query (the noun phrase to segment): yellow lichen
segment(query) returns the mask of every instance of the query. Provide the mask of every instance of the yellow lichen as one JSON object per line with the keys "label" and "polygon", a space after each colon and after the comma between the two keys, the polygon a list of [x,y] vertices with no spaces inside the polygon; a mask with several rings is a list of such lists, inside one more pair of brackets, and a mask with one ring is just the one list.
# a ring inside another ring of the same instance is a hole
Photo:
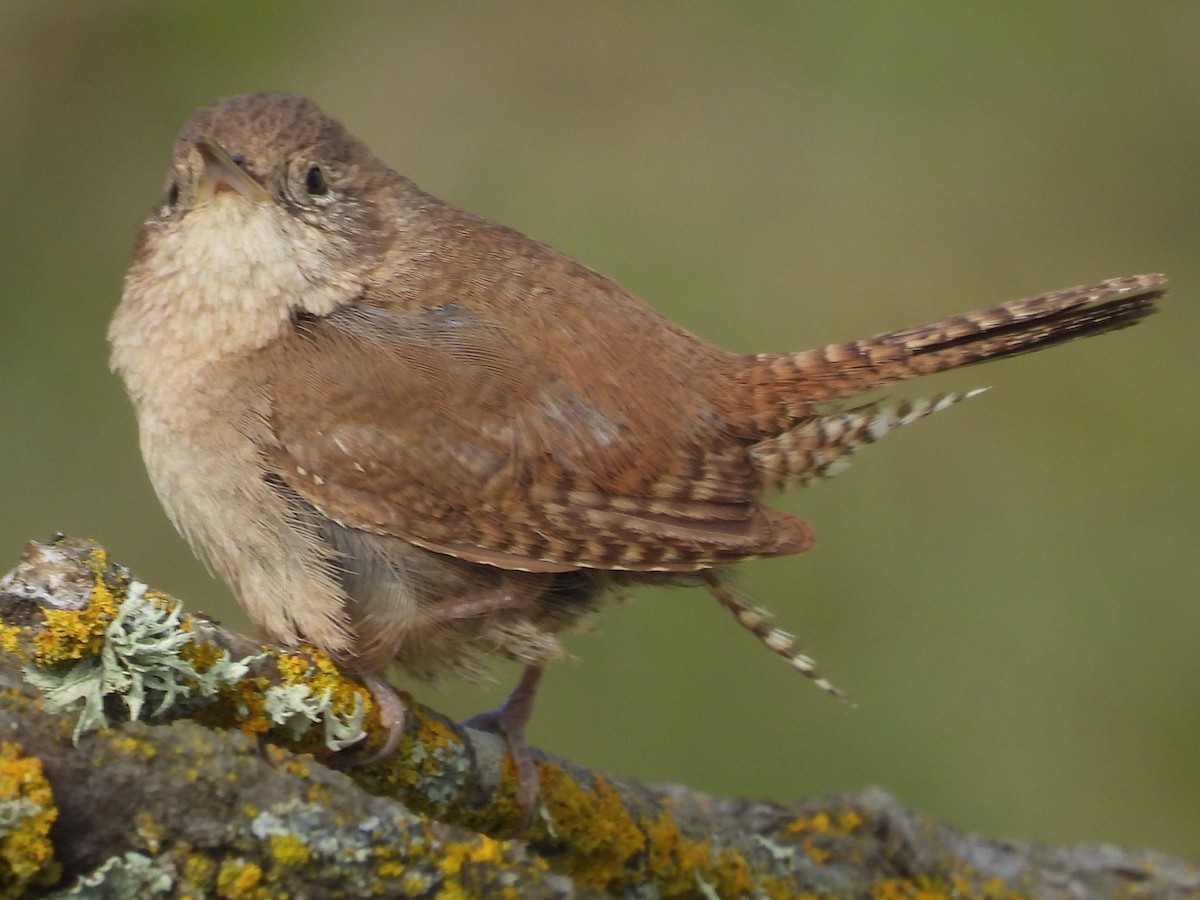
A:
{"label": "yellow lichen", "polygon": [[[202,640],[193,640],[192,642],[182,647],[179,652],[180,656],[188,660],[197,671],[204,672],[209,670],[225,653],[223,649],[210,642]],[[186,617],[180,624],[181,630],[191,633],[195,631]]]}
{"label": "yellow lichen", "polygon": [[301,779],[307,779],[311,777],[311,770],[306,758],[280,752],[278,748],[273,748],[272,759],[276,769]]}
{"label": "yellow lichen", "polygon": [[[307,697],[329,697],[329,706],[323,714],[349,719],[360,705],[366,712],[372,705],[366,691],[343,675],[329,658],[315,650],[306,648],[304,652],[279,654],[275,660],[278,683],[286,685],[304,685],[308,692]],[[265,676],[242,678],[221,693],[217,700],[192,715],[200,724],[223,728],[234,727],[251,738],[272,730],[276,724],[266,710],[265,698],[270,692],[272,680]],[[289,743],[294,750],[312,752],[319,757],[327,757],[330,751],[319,728],[313,728],[303,738]],[[205,658],[220,659],[221,649],[205,643],[199,643],[201,665]]]}
{"label": "yellow lichen", "polygon": [[255,863],[240,859],[223,861],[217,875],[217,896],[231,900],[245,900],[257,895],[257,888],[262,880],[263,874],[261,867]]}
{"label": "yellow lichen", "polygon": [[162,839],[165,835],[165,831],[150,813],[138,813],[135,819],[135,826],[136,832],[144,847],[152,853],[158,853]]}
{"label": "yellow lichen", "polygon": [[[398,782],[414,787],[423,778],[438,778],[443,772],[442,762],[444,754],[437,752],[444,748],[457,747],[462,743],[459,737],[439,720],[429,715],[406,698],[405,702],[413,718],[412,730],[405,735],[397,758],[405,762],[398,774]],[[414,753],[413,749],[418,746],[424,749],[422,753]]]}
{"label": "yellow lichen", "polygon": [[952,895],[943,888],[923,879],[912,880],[897,878],[882,880],[871,887],[873,900],[951,900]]}
{"label": "yellow lichen", "polygon": [[949,900],[960,897],[977,897],[983,900],[1021,900],[1025,895],[1012,890],[998,877],[989,878],[981,884],[968,874],[955,874],[946,879],[934,876],[917,876],[910,879],[900,878],[885,879],[872,886],[872,900]]}
{"label": "yellow lichen", "polygon": [[731,848],[725,848],[718,855],[718,861],[714,874],[718,892],[723,896],[741,896],[749,894],[753,886],[757,887],[759,892],[771,897],[778,896],[783,897],[791,895],[790,889],[774,879],[769,879],[755,886],[753,880],[751,866],[743,854]]}
{"label": "yellow lichen", "polygon": [[347,678],[330,658],[322,653],[313,650],[313,673],[308,680],[312,686],[315,694],[320,695],[329,690],[331,704],[330,711],[334,716],[345,717],[353,715],[359,706],[363,707],[365,715],[370,715],[374,709],[374,704],[369,691]]}
{"label": "yellow lichen", "polygon": [[619,795],[603,777],[593,777],[594,788],[590,790],[580,785],[559,766],[543,762],[538,768],[543,802],[558,838],[566,849],[560,861],[562,869],[573,876],[580,887],[613,889],[626,883],[629,862],[646,848],[646,837],[634,821]]}
{"label": "yellow lichen", "polygon": [[193,714],[196,721],[209,727],[226,728],[235,728],[251,738],[269,732],[272,723],[264,710],[263,693],[270,684],[267,678],[260,676],[243,678],[227,690],[222,690],[216,701]]}
{"label": "yellow lichen", "polygon": [[810,816],[801,816],[787,825],[787,832],[797,834],[804,832],[810,832],[818,834],[829,834],[832,830],[832,820],[828,813],[822,811]]}
{"label": "yellow lichen", "polygon": [[[444,846],[437,864],[445,878],[438,894],[438,898],[465,898],[469,896],[463,887],[460,877],[462,868],[465,863],[489,863],[494,865],[503,859],[502,842],[481,835],[474,841],[463,843],[452,842]],[[515,896],[510,888],[496,895],[500,897]]]}
{"label": "yellow lichen", "polygon": [[16,653],[20,648],[20,640],[21,629],[17,626],[0,624],[0,650],[10,653]]}
{"label": "yellow lichen", "polygon": [[830,850],[812,845],[806,844],[803,848],[806,855],[812,862],[818,865],[823,865],[831,858],[832,854]]}
{"label": "yellow lichen", "polygon": [[486,836],[482,836],[471,847],[468,854],[469,861],[476,863],[484,863],[499,864],[503,858],[502,848],[503,844],[499,841]]}
{"label": "yellow lichen", "polygon": [[326,805],[330,804],[333,798],[333,794],[327,786],[319,784],[310,784],[305,793],[306,800],[311,803]]}
{"label": "yellow lichen", "polygon": [[[400,886],[405,896],[419,896],[427,892],[429,885],[429,879],[423,875],[417,874],[412,874],[404,877]],[[386,875],[386,873],[381,872],[380,875]]]}
{"label": "yellow lichen", "polygon": [[697,875],[707,866],[711,853],[711,842],[690,840],[680,832],[674,818],[665,809],[655,820],[647,824],[649,867],[657,884],[661,884],[663,895],[672,896],[694,889]]}
{"label": "yellow lichen", "polygon": [[22,755],[20,745],[0,741],[0,804],[9,804],[14,812],[10,823],[0,835],[0,897],[22,897],[28,888],[55,883],[61,868],[53,857],[53,847],[48,837],[50,828],[57,816],[51,788],[44,776],[40,760]]}
{"label": "yellow lichen", "polygon": [[432,749],[436,749],[459,744],[460,740],[451,729],[438,719],[428,715],[424,710],[417,708],[415,714],[417,729],[417,738],[421,744]]}
{"label": "yellow lichen", "polygon": [[288,683],[295,683],[301,681],[309,670],[310,662],[300,655],[281,653],[276,662],[276,667],[281,678]]}
{"label": "yellow lichen", "polygon": [[989,900],[1021,900],[1025,895],[1010,888],[1000,876],[994,876],[980,884],[980,890],[983,896]]}
{"label": "yellow lichen", "polygon": [[71,660],[82,659],[99,653],[102,647],[105,631],[117,614],[118,600],[103,578],[108,559],[102,550],[92,551],[90,565],[93,572],[93,586],[87,603],[82,609],[74,610],[43,609],[45,626],[32,638],[38,665],[52,665]]}
{"label": "yellow lichen", "polygon": [[386,860],[381,862],[377,865],[375,870],[377,875],[386,878],[394,878],[402,876],[407,868],[404,863],[398,860]]}
{"label": "yellow lichen", "polygon": [[201,853],[189,853],[184,860],[180,889],[185,894],[191,891],[207,892],[214,876],[215,862]]}
{"label": "yellow lichen", "polygon": [[459,844],[451,844],[446,847],[437,863],[445,875],[452,878],[457,877],[461,869],[462,863],[466,853],[465,848]]}
{"label": "yellow lichen", "polygon": [[848,834],[857,831],[865,822],[864,816],[853,810],[844,810],[838,815],[837,822],[838,828],[842,831]]}
{"label": "yellow lichen", "polygon": [[300,838],[293,834],[272,834],[269,839],[270,847],[272,856],[279,865],[286,867],[293,867],[306,864],[310,859],[310,851]]}
{"label": "yellow lichen", "polygon": [[153,759],[158,753],[157,747],[149,741],[132,736],[120,734],[115,734],[112,739],[111,745],[115,751],[131,755],[136,754],[146,760]]}
{"label": "yellow lichen", "polygon": [[745,896],[754,888],[769,896],[788,896],[790,892],[785,887],[776,892],[770,884],[754,884],[749,863],[743,854],[732,848],[715,849],[711,840],[689,838],[680,831],[675,820],[668,810],[663,810],[653,821],[644,823],[647,840],[648,874],[664,897],[693,894],[698,881],[708,885],[720,896]]}
{"label": "yellow lichen", "polygon": [[[328,656],[311,647],[304,647],[293,653],[281,653],[274,662],[279,676],[279,686],[300,686],[304,688],[301,698],[312,698],[312,705],[326,721],[363,722],[370,716],[374,707],[369,691],[345,676]],[[240,727],[246,732],[262,733],[275,725],[263,701],[273,690],[271,683],[264,679],[254,684],[253,695],[243,692],[239,695],[243,703],[242,709],[249,713]],[[329,749],[329,728],[309,728],[299,738],[294,730],[290,737],[290,747],[301,752],[310,752],[322,759],[337,751]]]}

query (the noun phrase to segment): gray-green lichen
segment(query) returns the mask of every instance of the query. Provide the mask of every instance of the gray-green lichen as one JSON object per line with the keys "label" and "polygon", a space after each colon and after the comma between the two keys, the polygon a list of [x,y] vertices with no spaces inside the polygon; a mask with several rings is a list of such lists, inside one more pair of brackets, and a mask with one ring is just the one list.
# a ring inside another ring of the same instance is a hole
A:
{"label": "gray-green lichen", "polygon": [[39,812],[41,808],[38,804],[26,798],[20,797],[0,800],[0,839],[6,835],[25,820]]}
{"label": "gray-green lichen", "polygon": [[172,874],[158,867],[150,857],[133,851],[111,858],[91,873],[80,877],[71,888],[51,895],[49,900],[65,900],[69,898],[83,898],[87,900],[134,900],[166,894],[172,889],[174,881]]}
{"label": "gray-green lichen", "polygon": [[463,782],[473,770],[472,755],[466,744],[456,741],[449,741],[437,745],[414,742],[408,754],[409,765],[416,776],[413,783],[414,788],[434,809],[443,809],[460,797],[463,789]]}
{"label": "gray-green lichen", "polygon": [[355,709],[343,718],[332,710],[332,690],[327,690],[317,696],[309,685],[297,683],[270,686],[264,693],[264,711],[273,723],[288,729],[294,739],[301,739],[314,724],[324,724],[324,743],[330,750],[339,751],[359,742],[368,735],[363,727],[365,708],[361,694],[355,694]]}
{"label": "gray-green lichen", "polygon": [[196,638],[181,626],[181,605],[161,597],[147,597],[147,586],[134,581],[105,631],[101,653],[61,666],[47,668],[31,665],[24,669],[24,678],[44,692],[48,704],[63,710],[81,703],[83,707],[73,733],[74,741],[94,727],[109,724],[104,709],[106,698],[113,697],[125,706],[130,720],[139,721],[147,704],[153,704],[147,718],[158,717],[184,702],[213,698],[224,685],[233,685],[246,674],[255,656],[233,661],[227,651],[201,671],[181,650]]}

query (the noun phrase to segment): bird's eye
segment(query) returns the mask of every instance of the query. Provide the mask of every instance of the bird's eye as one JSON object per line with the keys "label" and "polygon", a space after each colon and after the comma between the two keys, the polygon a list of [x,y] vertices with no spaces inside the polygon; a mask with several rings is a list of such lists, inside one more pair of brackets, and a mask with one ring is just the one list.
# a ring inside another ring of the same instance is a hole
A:
{"label": "bird's eye", "polygon": [[315,196],[327,194],[328,190],[328,186],[320,167],[314,164],[307,171],[305,178],[305,187],[308,194]]}
{"label": "bird's eye", "polygon": [[173,208],[177,205],[180,191],[178,182],[173,181],[170,186],[167,194],[166,201],[168,208]]}

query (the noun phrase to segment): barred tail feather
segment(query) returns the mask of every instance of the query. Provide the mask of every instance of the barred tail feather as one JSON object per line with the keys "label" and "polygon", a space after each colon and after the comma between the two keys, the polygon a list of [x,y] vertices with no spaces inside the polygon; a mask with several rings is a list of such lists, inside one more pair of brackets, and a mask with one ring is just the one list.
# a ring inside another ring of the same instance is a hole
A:
{"label": "barred tail feather", "polygon": [[876,403],[811,418],[778,436],[760,442],[749,448],[753,463],[767,488],[801,487],[815,480],[832,477],[845,469],[850,455],[864,445],[873,443],[895,429],[983,393],[986,388],[943,394],[932,398],[904,401],[894,407]]}
{"label": "barred tail feather", "polygon": [[848,696],[831,682],[820,674],[813,659],[797,650],[793,635],[771,625],[772,614],[767,610],[754,604],[735,590],[713,570],[705,570],[700,574],[705,587],[734,617],[740,625],[749,631],[768,649],[785,660],[797,671],[809,679],[820,689],[849,704],[854,705]]}
{"label": "barred tail feather", "polygon": [[761,437],[776,435],[813,415],[815,406],[868,391],[892,382],[1033,351],[1071,340],[1132,326],[1156,311],[1156,301],[1166,293],[1167,280],[1159,274],[1123,277],[1039,295],[988,309],[949,317],[928,324],[792,354],[764,354],[749,358],[739,377],[749,397],[745,408],[753,412],[744,426]]}

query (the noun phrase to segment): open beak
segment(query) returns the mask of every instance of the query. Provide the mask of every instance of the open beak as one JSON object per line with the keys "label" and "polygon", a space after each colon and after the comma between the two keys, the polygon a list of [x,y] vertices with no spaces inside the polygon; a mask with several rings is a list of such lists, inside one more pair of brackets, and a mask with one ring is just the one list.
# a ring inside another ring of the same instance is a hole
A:
{"label": "open beak", "polygon": [[196,195],[196,202],[205,202],[210,200],[222,191],[231,191],[251,201],[271,201],[271,196],[263,186],[240,166],[217,142],[201,135],[193,141],[204,162],[204,170],[200,179]]}

